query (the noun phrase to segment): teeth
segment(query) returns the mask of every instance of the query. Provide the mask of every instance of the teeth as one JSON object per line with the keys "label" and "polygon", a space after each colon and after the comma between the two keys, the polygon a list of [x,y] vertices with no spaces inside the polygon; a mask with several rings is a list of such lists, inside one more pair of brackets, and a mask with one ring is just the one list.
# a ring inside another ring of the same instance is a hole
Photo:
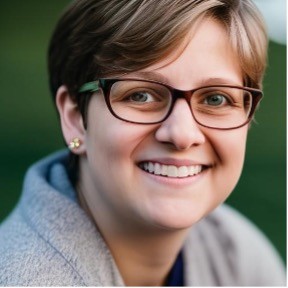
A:
{"label": "teeth", "polygon": [[162,165],[162,171],[161,175],[166,176],[168,175],[168,166],[166,165]]}
{"label": "teeth", "polygon": [[181,178],[191,176],[198,174],[202,171],[202,167],[201,165],[183,166],[179,167],[172,165],[163,165],[159,163],[145,162],[143,163],[142,163],[140,167],[144,170],[152,174],[166,176],[176,178]]}
{"label": "teeth", "polygon": [[178,173],[178,177],[187,177],[189,175],[188,172],[188,167],[186,166],[181,166],[180,168],[179,166]]}
{"label": "teeth", "polygon": [[161,175],[162,169],[161,170],[161,165],[159,163],[155,163],[154,168],[154,174],[159,175]]}
{"label": "teeth", "polygon": [[178,168],[176,166],[168,165],[167,176],[170,177],[178,177]]}
{"label": "teeth", "polygon": [[154,168],[154,167],[153,163],[149,162],[148,165],[148,171],[151,173],[155,171]]}

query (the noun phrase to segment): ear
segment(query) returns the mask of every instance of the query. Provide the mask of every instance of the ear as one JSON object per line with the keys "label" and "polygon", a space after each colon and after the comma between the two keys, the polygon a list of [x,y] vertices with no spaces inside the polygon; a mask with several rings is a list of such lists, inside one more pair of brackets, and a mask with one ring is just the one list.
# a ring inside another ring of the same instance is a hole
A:
{"label": "ear", "polygon": [[62,131],[67,147],[71,141],[75,138],[79,138],[81,145],[76,149],[71,149],[72,153],[79,155],[84,154],[86,150],[84,141],[86,132],[85,128],[84,128],[82,116],[80,112],[76,103],[72,99],[69,94],[68,90],[66,86],[62,85],[58,90],[56,96],[56,104],[60,117]]}

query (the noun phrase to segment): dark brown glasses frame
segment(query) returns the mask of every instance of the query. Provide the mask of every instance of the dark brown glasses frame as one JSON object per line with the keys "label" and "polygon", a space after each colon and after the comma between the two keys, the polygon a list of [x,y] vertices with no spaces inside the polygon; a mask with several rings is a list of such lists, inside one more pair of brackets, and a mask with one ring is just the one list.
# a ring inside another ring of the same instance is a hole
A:
{"label": "dark brown glasses frame", "polygon": [[[247,124],[252,120],[253,116],[258,105],[263,96],[263,92],[258,89],[242,86],[223,84],[202,86],[191,90],[180,90],[161,82],[153,80],[140,79],[134,78],[127,78],[115,79],[103,78],[96,81],[86,83],[79,88],[79,93],[92,93],[96,92],[101,88],[103,92],[106,104],[111,114],[118,119],[126,122],[131,123],[145,125],[157,124],[165,121],[170,115],[172,111],[177,100],[183,98],[189,103],[195,92],[201,89],[209,88],[213,87],[234,88],[243,90],[251,93],[252,97],[252,106],[249,114],[247,120],[243,124],[233,127],[225,128],[213,127],[205,125],[199,122],[195,116],[191,108],[191,112],[195,122],[204,127],[213,129],[222,130],[229,130],[236,129],[242,127]],[[171,92],[172,100],[170,107],[165,116],[161,120],[147,123],[140,122],[127,120],[117,115],[114,111],[109,101],[111,88],[113,84],[120,81],[140,81],[152,83],[159,84],[167,88]]]}

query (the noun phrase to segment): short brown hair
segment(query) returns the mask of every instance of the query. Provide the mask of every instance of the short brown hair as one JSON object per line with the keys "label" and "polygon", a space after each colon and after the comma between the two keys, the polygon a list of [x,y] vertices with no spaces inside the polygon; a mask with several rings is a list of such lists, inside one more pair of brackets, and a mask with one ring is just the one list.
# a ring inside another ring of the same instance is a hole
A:
{"label": "short brown hair", "polygon": [[59,87],[63,84],[67,86],[71,95],[77,98],[77,91],[83,83],[107,76],[140,70],[161,60],[179,46],[197,19],[203,16],[208,15],[216,19],[226,27],[233,45],[238,54],[245,77],[245,81],[250,87],[260,88],[266,62],[267,38],[262,18],[251,0],[133,0],[75,0],[64,12],[57,25],[51,40],[48,59],[51,90],[54,98]]}

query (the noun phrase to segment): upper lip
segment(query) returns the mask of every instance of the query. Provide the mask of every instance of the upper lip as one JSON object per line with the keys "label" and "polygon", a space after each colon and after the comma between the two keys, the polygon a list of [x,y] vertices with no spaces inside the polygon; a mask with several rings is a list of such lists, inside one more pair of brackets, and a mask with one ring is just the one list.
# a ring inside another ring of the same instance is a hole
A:
{"label": "upper lip", "polygon": [[154,158],[152,159],[147,159],[139,161],[138,164],[146,162],[158,163],[164,165],[172,165],[177,167],[186,166],[200,165],[205,166],[211,166],[213,165],[206,163],[201,162],[203,161],[197,161],[188,159],[184,159],[166,158]]}

